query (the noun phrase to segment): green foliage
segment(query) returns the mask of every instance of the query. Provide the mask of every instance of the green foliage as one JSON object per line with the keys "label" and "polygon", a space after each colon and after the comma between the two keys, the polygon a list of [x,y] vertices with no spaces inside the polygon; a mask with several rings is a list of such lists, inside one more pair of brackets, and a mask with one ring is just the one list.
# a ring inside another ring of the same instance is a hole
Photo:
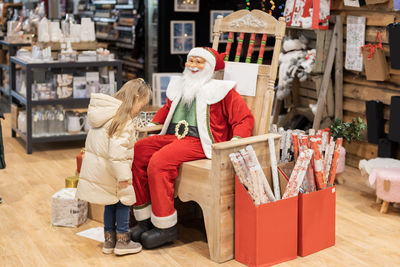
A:
{"label": "green foliage", "polygon": [[331,124],[329,128],[333,138],[334,138],[335,142],[337,138],[343,138],[347,140],[349,142],[353,141],[360,140],[362,132],[366,129],[366,125],[360,117],[356,118],[352,118],[352,122],[343,122],[339,119],[337,119]]}

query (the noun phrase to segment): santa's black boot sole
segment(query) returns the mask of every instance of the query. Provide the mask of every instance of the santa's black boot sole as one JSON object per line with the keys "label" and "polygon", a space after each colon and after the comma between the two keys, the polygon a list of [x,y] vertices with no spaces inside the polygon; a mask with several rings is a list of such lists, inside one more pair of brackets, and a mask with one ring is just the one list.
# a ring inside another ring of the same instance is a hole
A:
{"label": "santa's black boot sole", "polygon": [[130,229],[131,235],[131,240],[133,240],[135,242],[141,242],[141,235],[145,232],[150,230],[154,228],[153,224],[151,222],[150,218],[142,221],[138,221],[136,226],[135,226]]}
{"label": "santa's black boot sole", "polygon": [[142,244],[144,248],[149,249],[156,248],[168,243],[172,242],[176,240],[178,236],[178,229],[176,225],[174,226],[166,229],[154,228],[148,231],[143,233],[141,237],[141,244]]}

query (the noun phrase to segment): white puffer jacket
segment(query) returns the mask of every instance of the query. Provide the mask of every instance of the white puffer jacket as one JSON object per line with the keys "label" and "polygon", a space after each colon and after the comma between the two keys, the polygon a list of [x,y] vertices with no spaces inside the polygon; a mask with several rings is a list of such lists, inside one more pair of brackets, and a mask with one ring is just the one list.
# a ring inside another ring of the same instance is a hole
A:
{"label": "white puffer jacket", "polygon": [[[84,155],[81,170],[76,197],[91,203],[106,205],[114,204],[120,201],[125,205],[133,205],[136,201],[134,190],[132,184],[132,175],[131,168],[134,150],[135,132],[133,121],[128,122],[120,136],[108,137],[107,129],[111,122],[121,103],[117,98],[103,94],[92,94],[88,111],[88,121],[92,129],[90,129],[86,140],[86,151]],[[128,187],[124,189],[119,189],[118,182],[126,180],[130,181]]]}

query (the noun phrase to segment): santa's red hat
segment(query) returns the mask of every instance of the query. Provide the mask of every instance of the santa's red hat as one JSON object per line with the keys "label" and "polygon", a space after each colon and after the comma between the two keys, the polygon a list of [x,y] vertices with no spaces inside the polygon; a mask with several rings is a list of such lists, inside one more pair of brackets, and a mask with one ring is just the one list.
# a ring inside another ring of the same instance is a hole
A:
{"label": "santa's red hat", "polygon": [[211,48],[205,47],[197,47],[192,49],[191,50],[186,58],[188,58],[192,56],[197,57],[201,57],[205,59],[211,66],[215,71],[217,71],[225,68],[225,63],[224,61],[225,53],[219,53],[215,50]]}

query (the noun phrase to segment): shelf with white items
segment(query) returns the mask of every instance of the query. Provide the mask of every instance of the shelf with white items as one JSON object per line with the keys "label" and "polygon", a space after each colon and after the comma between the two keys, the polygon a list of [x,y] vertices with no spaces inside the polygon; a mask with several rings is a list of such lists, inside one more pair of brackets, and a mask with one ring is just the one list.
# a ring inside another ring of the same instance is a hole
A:
{"label": "shelf with white items", "polygon": [[[61,105],[76,108],[84,108],[88,106],[90,99],[86,98],[67,98],[43,100],[32,100],[33,69],[51,70],[56,69],[60,70],[64,73],[73,72],[80,70],[87,71],[92,68],[111,67],[115,68],[116,72],[117,90],[122,87],[122,62],[118,60],[81,62],[60,62],[56,61],[50,62],[38,62],[32,63],[16,57],[10,57],[10,64],[11,62],[10,71],[11,99],[26,107],[26,114],[27,130],[26,134],[19,133],[16,129],[12,129],[12,137],[16,137],[17,132],[26,142],[26,150],[28,154],[32,153],[32,143],[79,140],[84,140],[87,134],[77,134],[75,135],[69,134],[53,136],[48,136],[36,137],[32,135],[32,107],[40,105]],[[25,93],[26,97],[17,92],[16,87],[16,65],[18,65],[25,69],[25,77],[26,91]]]}

